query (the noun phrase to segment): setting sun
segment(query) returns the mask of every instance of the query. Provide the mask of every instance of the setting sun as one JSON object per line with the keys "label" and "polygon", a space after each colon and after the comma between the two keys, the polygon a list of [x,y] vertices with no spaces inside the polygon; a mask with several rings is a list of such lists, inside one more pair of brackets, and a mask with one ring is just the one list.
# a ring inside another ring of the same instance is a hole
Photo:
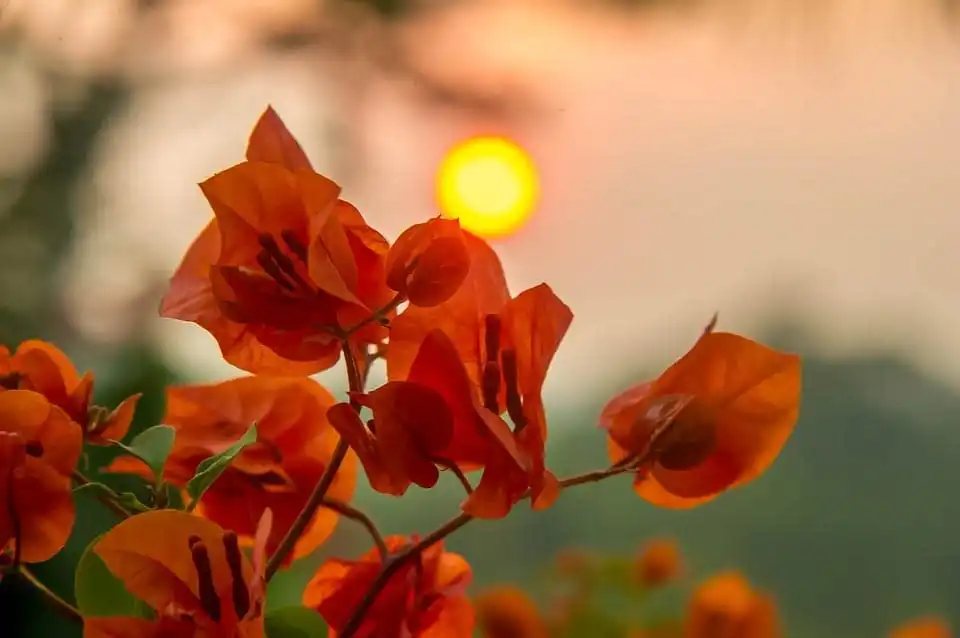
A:
{"label": "setting sun", "polygon": [[490,237],[507,235],[517,230],[532,213],[538,194],[538,182],[535,167],[526,152],[512,141],[496,137],[477,137],[462,142],[450,150],[442,162],[438,174],[438,198],[442,213],[448,218],[459,218],[463,228],[479,236]]}

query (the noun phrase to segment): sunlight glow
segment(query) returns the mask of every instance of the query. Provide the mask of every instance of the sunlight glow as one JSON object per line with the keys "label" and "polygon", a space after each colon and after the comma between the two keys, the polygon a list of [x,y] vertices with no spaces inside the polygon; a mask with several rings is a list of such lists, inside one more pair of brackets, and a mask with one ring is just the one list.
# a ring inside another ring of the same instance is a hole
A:
{"label": "sunlight glow", "polygon": [[537,200],[539,187],[536,170],[531,159],[521,147],[506,139],[494,137],[477,137],[465,141],[452,148],[445,157],[438,172],[438,196],[440,209],[446,218],[459,218],[463,228],[482,237],[492,237],[508,235],[519,229],[532,213]]}

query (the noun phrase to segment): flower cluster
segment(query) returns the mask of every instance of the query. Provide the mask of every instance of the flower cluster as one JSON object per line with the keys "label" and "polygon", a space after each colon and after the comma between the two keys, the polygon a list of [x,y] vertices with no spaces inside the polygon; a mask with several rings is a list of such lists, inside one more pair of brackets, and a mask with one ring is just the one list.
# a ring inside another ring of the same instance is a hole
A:
{"label": "flower cluster", "polygon": [[[435,217],[406,229],[391,244],[346,200],[335,182],[317,172],[276,113],[268,108],[250,135],[245,160],[200,184],[214,216],[187,250],[160,304],[161,316],[194,323],[214,337],[225,360],[248,374],[222,383],[168,388],[163,423],[127,438],[139,395],[109,407],[93,405],[94,376],[80,375],[65,355],[50,344],[34,341],[0,352],[0,553],[4,570],[29,575],[28,563],[46,560],[63,548],[75,520],[74,491],[91,489],[120,520],[91,544],[78,567],[77,609],[44,589],[61,610],[82,620],[86,638],[278,638],[283,627],[322,621],[338,638],[469,638],[480,616],[492,635],[538,636],[536,627],[507,635],[490,628],[488,609],[501,607],[496,599],[473,601],[466,594],[472,571],[465,558],[444,550],[443,539],[474,519],[502,519],[524,500],[535,510],[549,508],[567,488],[628,474],[639,497],[659,507],[692,507],[758,478],[777,457],[797,421],[801,381],[799,357],[708,326],[687,352],[657,378],[629,387],[611,399],[597,420],[610,453],[610,466],[559,479],[548,468],[545,451],[549,428],[542,394],[550,365],[573,321],[573,312],[547,283],[512,293],[497,253],[481,239],[462,230],[457,221]],[[413,486],[430,489],[445,471],[456,477],[465,491],[459,513],[427,535],[383,537],[370,517],[350,504],[360,469],[373,490],[399,498]],[[266,584],[279,569],[320,547],[343,517],[361,526],[372,537],[372,551],[358,559],[331,559],[310,579],[297,614],[273,623],[265,610]],[[85,444],[115,447],[120,453],[106,471],[143,477],[150,498],[120,493],[82,474],[77,464]],[[736,588],[748,616],[767,619],[768,606],[732,576],[704,590],[702,608]],[[650,585],[670,581],[679,568],[675,548],[655,545],[639,573]],[[343,360],[350,391],[339,399],[310,377]],[[81,588],[91,569],[114,579],[120,593],[106,601]],[[383,359],[387,382],[367,388],[370,366]]]}
{"label": "flower cluster", "polygon": [[[540,607],[522,590],[510,584],[495,585],[480,593],[473,600],[479,626],[484,638],[583,638],[588,636],[601,638],[782,638],[786,636],[777,603],[770,594],[754,586],[740,571],[729,569],[712,574],[692,584],[682,607],[667,611],[663,603],[675,599],[671,591],[688,585],[678,544],[671,539],[652,539],[636,555],[626,557],[567,552],[559,555],[550,574],[551,597]],[[951,628],[941,617],[918,617],[892,630],[888,638],[952,638]]]}

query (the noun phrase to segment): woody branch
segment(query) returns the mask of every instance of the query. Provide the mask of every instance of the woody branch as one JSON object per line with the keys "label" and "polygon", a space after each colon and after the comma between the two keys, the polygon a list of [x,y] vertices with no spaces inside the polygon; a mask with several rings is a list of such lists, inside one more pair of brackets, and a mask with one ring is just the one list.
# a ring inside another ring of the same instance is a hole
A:
{"label": "woody branch", "polygon": [[[385,560],[382,569],[355,610],[341,633],[339,638],[352,638],[359,629],[365,616],[369,611],[382,591],[397,572],[433,545],[441,541],[474,520],[474,517],[464,513],[460,513],[414,544]],[[596,482],[622,474],[634,472],[636,468],[644,464],[652,453],[652,448],[628,464],[617,464],[610,467],[568,477],[560,481],[560,486],[564,488]],[[521,498],[526,499],[531,496],[529,489]]]}

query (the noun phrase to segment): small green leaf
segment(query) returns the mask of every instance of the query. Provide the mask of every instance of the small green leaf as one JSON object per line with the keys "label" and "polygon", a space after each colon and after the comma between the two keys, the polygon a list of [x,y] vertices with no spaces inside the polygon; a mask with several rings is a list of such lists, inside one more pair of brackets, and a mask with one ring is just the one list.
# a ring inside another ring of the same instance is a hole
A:
{"label": "small green leaf", "polygon": [[77,486],[72,490],[76,494],[82,492],[98,492],[106,495],[109,499],[114,500],[126,509],[132,512],[146,512],[151,511],[151,508],[142,503],[135,494],[128,492],[118,494],[108,486],[102,483],[96,482],[89,482]]}
{"label": "small green leaf", "polygon": [[102,537],[98,536],[86,548],[77,565],[75,576],[75,594],[77,607],[83,616],[127,616],[141,618],[150,618],[153,612],[145,603],[129,593],[121,581],[117,579],[93,549]]}
{"label": "small green leaf", "polygon": [[235,444],[222,452],[205,460],[199,465],[193,478],[187,483],[186,490],[191,499],[186,511],[193,511],[204,493],[245,447],[256,442],[257,438],[257,433],[255,423],[248,430]]}
{"label": "small green leaf", "polygon": [[165,463],[174,445],[176,430],[168,425],[158,425],[145,430],[133,439],[129,445],[115,441],[114,444],[145,462],[151,468],[158,484],[162,476]]}
{"label": "small green leaf", "polygon": [[328,632],[326,624],[317,612],[309,608],[292,606],[278,609],[267,613],[264,619],[266,638],[325,638]]}
{"label": "small green leaf", "polygon": [[118,495],[118,503],[126,509],[133,512],[147,512],[151,511],[151,508],[142,503],[137,497],[136,495],[130,492],[123,492]]}

